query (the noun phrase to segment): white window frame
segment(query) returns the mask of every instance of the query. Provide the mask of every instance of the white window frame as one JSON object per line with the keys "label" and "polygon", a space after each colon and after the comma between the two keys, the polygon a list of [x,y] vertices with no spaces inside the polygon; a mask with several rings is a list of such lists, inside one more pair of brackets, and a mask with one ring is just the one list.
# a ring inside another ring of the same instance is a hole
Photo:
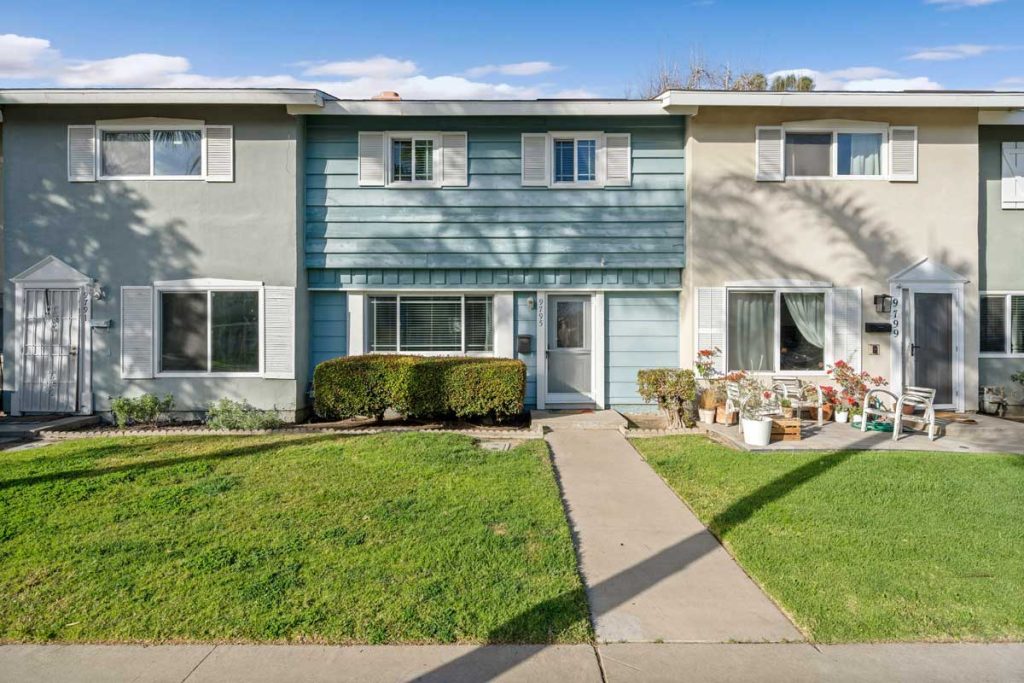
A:
{"label": "white window frame", "polygon": [[[985,358],[1024,358],[1024,352],[1019,352],[1015,353],[1011,352],[1012,326],[1011,305],[1012,297],[1024,297],[1024,290],[1008,290],[1004,291],[981,291],[979,297],[979,304],[982,297],[1002,297],[1004,301],[1004,350],[1001,352],[979,352],[979,356]],[[980,309],[979,311],[979,329],[980,327]]]}
{"label": "white window frame", "polygon": [[[377,291],[367,291],[366,296],[365,333],[365,352],[375,354],[434,356],[494,357],[496,355],[498,328],[496,324],[495,297],[496,293],[491,291],[479,292],[441,292],[403,291],[399,292]],[[461,350],[430,351],[426,350],[401,350],[401,301],[403,297],[414,299],[420,299],[426,297],[447,297],[460,299],[461,317]],[[466,349],[466,330],[465,319],[467,298],[491,298],[491,307],[492,349],[488,351],[470,351]],[[371,324],[371,317],[369,313],[373,298],[392,298],[396,298],[396,320],[395,351],[374,350],[375,330]]]}
{"label": "white window frame", "polygon": [[[262,283],[226,281],[215,281],[190,283],[186,281],[171,283],[154,283],[153,290],[155,299],[153,309],[154,377],[160,378],[179,377],[261,377],[265,372],[264,315],[264,288]],[[211,370],[212,364],[212,296],[213,292],[254,292],[258,294],[258,332],[259,346],[258,355],[259,363],[258,370],[249,372],[215,372]],[[162,293],[194,293],[207,292],[207,371],[163,371],[162,365]]]}
{"label": "white window frame", "polygon": [[[785,375],[802,376],[820,376],[826,373],[827,366],[834,362],[834,341],[833,336],[834,314],[834,306],[833,287],[787,287],[765,286],[727,286],[725,301],[726,310],[724,331],[725,345],[723,351],[726,373],[739,371],[729,367],[729,312],[730,294],[734,292],[749,292],[772,293],[774,297],[773,369],[762,371],[746,371],[755,376]],[[825,318],[824,322],[825,336],[825,347],[823,351],[823,362],[826,367],[819,370],[786,370],[781,368],[781,295],[785,293],[823,293],[825,298]]]}
{"label": "white window frame", "polygon": [[[187,124],[124,124],[97,124],[96,129],[96,178],[101,181],[118,180],[193,181],[205,181],[207,174],[206,143],[206,127],[203,123]],[[114,176],[102,175],[103,161],[103,147],[102,140],[104,131],[114,132],[137,131],[150,133],[150,167],[148,175],[124,175]],[[201,135],[200,149],[201,153],[201,166],[199,175],[155,175],[155,156],[154,152],[155,136],[154,131],[174,131],[177,130],[199,131]]]}
{"label": "white window frame", "polygon": [[[603,188],[606,182],[606,173],[604,153],[604,133],[597,131],[553,131],[547,133],[547,146],[546,151],[550,168],[548,187],[556,189],[580,189]],[[556,181],[556,167],[554,155],[554,144],[556,140],[569,140],[573,140],[573,181]],[[579,141],[588,141],[593,140],[595,144],[594,180],[579,180],[578,149]]]}
{"label": "white window frame", "polygon": [[[388,131],[384,133],[385,149],[385,186],[391,188],[442,188],[443,160],[443,154],[441,133],[437,131]],[[413,176],[415,176],[415,145],[417,140],[429,140],[433,143],[432,156],[432,172],[433,176],[431,180],[394,180],[392,159],[393,141],[411,139],[413,150]]]}
{"label": "white window frame", "polygon": [[[889,180],[888,156],[889,136],[889,124],[869,122],[826,122],[799,122],[782,124],[783,136],[782,144],[783,164],[783,180],[796,180],[885,181]],[[830,176],[812,176],[790,175],[786,159],[786,139],[790,133],[807,134],[830,134],[832,138],[830,149]],[[880,173],[876,175],[838,175],[838,134],[850,134],[867,133],[881,135],[880,160]]]}

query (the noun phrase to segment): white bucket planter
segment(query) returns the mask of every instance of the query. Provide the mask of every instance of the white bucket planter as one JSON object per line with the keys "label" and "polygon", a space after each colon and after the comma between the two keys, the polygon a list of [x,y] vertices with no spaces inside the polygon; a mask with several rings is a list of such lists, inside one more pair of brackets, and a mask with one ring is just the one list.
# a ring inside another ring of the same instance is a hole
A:
{"label": "white bucket planter", "polygon": [[835,414],[835,421],[838,423],[847,423],[849,420],[849,411],[837,411]]}
{"label": "white bucket planter", "polygon": [[765,446],[769,445],[771,439],[772,423],[771,419],[750,419],[742,418],[742,428],[744,440],[747,445],[754,446]]}
{"label": "white bucket planter", "polygon": [[851,421],[853,425],[859,426],[863,419],[863,414],[853,415]]}
{"label": "white bucket planter", "polygon": [[699,417],[701,423],[708,424],[714,424],[716,411],[715,409],[698,409]]}

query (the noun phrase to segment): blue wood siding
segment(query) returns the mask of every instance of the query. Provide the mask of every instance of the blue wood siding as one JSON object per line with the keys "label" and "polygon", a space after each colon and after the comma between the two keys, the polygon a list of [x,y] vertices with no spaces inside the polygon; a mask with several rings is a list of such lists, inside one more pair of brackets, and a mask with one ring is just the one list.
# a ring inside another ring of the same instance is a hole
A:
{"label": "blue wood siding", "polygon": [[[306,193],[305,254],[308,268],[480,269],[599,268],[679,269],[684,265],[685,203],[684,118],[666,116],[617,118],[469,117],[419,118],[343,117],[308,117],[305,169]],[[360,131],[403,130],[451,130],[468,132],[469,184],[463,188],[425,189],[358,188],[357,183],[357,136]],[[633,177],[631,186],[580,190],[522,187],[520,180],[521,133],[553,130],[596,130],[631,133]]]}
{"label": "blue wood siding", "polygon": [[311,269],[308,271],[310,287],[333,288],[380,286],[391,288],[454,287],[464,288],[505,289],[533,285],[553,289],[584,286],[605,289],[627,288],[631,289],[681,287],[681,269],[634,268],[629,269],[384,269]]}
{"label": "blue wood siding", "polygon": [[311,369],[321,362],[337,357],[347,355],[347,295],[342,292],[310,292],[310,365]]}
{"label": "blue wood siding", "polygon": [[519,354],[517,349],[516,356],[526,364],[527,369],[526,406],[530,408],[536,408],[537,384],[536,372],[537,364],[537,351],[539,342],[536,336],[537,332],[537,318],[536,305],[531,309],[528,302],[531,298],[536,302],[536,292],[515,292],[514,327],[516,336],[525,334],[533,336],[533,352],[528,354]]}
{"label": "blue wood siding", "polygon": [[679,297],[677,292],[611,292],[606,295],[605,345],[606,399],[610,407],[626,411],[652,410],[656,407],[644,403],[636,392],[636,375],[640,369],[679,366]]}

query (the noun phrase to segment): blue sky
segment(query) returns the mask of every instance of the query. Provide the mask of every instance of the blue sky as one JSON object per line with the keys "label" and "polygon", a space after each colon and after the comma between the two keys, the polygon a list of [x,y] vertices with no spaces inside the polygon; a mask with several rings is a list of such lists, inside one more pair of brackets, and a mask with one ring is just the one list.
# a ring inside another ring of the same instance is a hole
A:
{"label": "blue sky", "polygon": [[3,0],[0,4],[0,87],[62,86],[67,87],[320,87],[340,97],[368,97],[383,89],[397,90],[405,97],[460,98],[590,96],[621,97],[660,61],[687,63],[692,53],[699,52],[709,61],[769,73],[795,70],[815,76],[819,89],[1024,89],[1024,0],[891,0],[887,2],[692,0],[669,2],[462,2],[305,2],[107,2]]}

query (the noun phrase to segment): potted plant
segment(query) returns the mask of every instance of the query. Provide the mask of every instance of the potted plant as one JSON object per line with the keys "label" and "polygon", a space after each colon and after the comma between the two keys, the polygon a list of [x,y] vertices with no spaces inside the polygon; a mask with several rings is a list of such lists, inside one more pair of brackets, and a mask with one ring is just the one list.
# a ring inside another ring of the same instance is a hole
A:
{"label": "potted plant", "polygon": [[695,369],[701,383],[698,402],[698,412],[700,421],[705,424],[711,424],[715,422],[716,413],[719,402],[719,394],[717,385],[721,382],[717,379],[716,360],[721,351],[717,348],[699,350],[695,364]]}
{"label": "potted plant", "polygon": [[741,392],[740,418],[742,422],[742,430],[745,443],[752,446],[767,446],[771,441],[772,423],[770,413],[777,404],[776,394],[766,389],[757,379],[747,378],[744,383]]}
{"label": "potted plant", "polygon": [[862,408],[864,398],[871,387],[885,386],[888,382],[880,376],[873,376],[864,371],[857,372],[848,362],[842,360],[838,360],[827,368],[827,372],[839,387],[838,398],[835,415],[836,421],[844,423],[849,421],[851,411]]}
{"label": "potted plant", "polygon": [[821,385],[822,395],[822,417],[823,421],[832,421],[834,411],[838,401],[838,397],[835,388],[829,385]]}
{"label": "potted plant", "polygon": [[835,409],[835,421],[838,423],[848,423],[852,409],[856,407],[856,403],[854,398],[846,395],[842,395]]}
{"label": "potted plant", "polygon": [[859,429],[862,421],[864,418],[863,407],[859,405],[851,406],[850,413],[850,422],[853,427]]}
{"label": "potted plant", "polygon": [[780,404],[783,416],[783,417],[788,418],[793,418],[795,413],[791,400],[787,398],[780,399]]}
{"label": "potted plant", "polygon": [[637,377],[638,392],[645,402],[655,402],[666,413],[670,428],[676,428],[683,426],[690,428],[694,426],[693,409],[697,388],[693,371],[688,369],[666,368],[639,370]]}

